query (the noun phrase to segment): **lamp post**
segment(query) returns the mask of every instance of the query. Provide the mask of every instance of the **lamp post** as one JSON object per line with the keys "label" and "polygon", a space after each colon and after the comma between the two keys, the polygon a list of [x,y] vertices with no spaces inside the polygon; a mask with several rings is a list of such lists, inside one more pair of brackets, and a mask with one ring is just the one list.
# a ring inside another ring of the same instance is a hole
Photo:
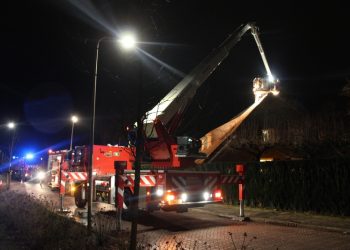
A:
{"label": "lamp post", "polygon": [[78,117],[73,115],[71,118],[72,124],[71,135],[70,146],[70,150],[72,150],[73,138],[74,124],[78,122]]}
{"label": "lamp post", "polygon": [[100,43],[107,40],[116,41],[121,44],[122,47],[127,50],[133,49],[136,43],[134,36],[130,33],[126,33],[118,39],[110,37],[103,37],[98,40],[96,46],[95,68],[94,71],[93,93],[92,100],[92,112],[90,142],[90,162],[88,170],[88,209],[87,227],[90,232],[92,228],[92,190],[93,182],[92,178],[93,162],[94,157],[93,156],[94,137],[95,131],[95,124],[96,102],[96,89],[97,85],[98,67],[99,53]]}
{"label": "lamp post", "polygon": [[7,189],[10,189],[11,178],[11,174],[12,158],[13,151],[15,136],[15,130],[16,124],[13,122],[9,122],[8,125],[7,125],[10,130],[13,130],[13,132],[10,147],[10,156],[9,163],[8,174]]}

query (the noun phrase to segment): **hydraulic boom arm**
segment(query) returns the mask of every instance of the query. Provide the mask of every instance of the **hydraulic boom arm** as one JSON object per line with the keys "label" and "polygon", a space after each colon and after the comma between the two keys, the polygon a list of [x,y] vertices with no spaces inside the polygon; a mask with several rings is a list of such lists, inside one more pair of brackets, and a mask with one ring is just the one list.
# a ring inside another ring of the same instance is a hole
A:
{"label": "hydraulic boom arm", "polygon": [[230,50],[239,42],[241,38],[247,31],[253,27],[256,29],[254,25],[250,23],[240,27],[232,34],[217,48],[213,51],[198,65],[181,81],[152,109],[146,113],[146,117],[145,124],[152,124],[156,118],[162,122],[166,126],[176,114],[180,114],[195,94],[197,90],[202,84],[229,54]]}
{"label": "hydraulic boom arm", "polygon": [[260,39],[258,35],[258,28],[256,26],[252,25],[251,28],[251,32],[253,36],[258,48],[262,59],[267,73],[268,78],[269,77],[273,77],[264,52]]}
{"label": "hydraulic boom arm", "polygon": [[[233,134],[240,125],[250,114],[265,98],[269,93],[273,93],[276,96],[279,92],[276,87],[277,79],[274,79],[269,66],[258,34],[257,27],[251,24],[251,32],[257,45],[267,73],[267,80],[260,78],[255,78],[253,82],[254,85],[253,90],[255,97],[255,102],[249,107],[238,115],[234,117],[226,123],[210,131],[205,135],[201,139],[202,144],[200,152],[206,154],[208,158],[210,155],[210,161],[214,160],[214,159],[228,143],[227,139]],[[198,164],[202,164],[206,159],[197,159],[195,162]],[[227,144],[223,145],[225,141]]]}
{"label": "hydraulic boom arm", "polygon": [[[208,135],[212,140],[202,138],[202,140],[186,137],[179,137],[176,139],[173,135],[181,119],[182,114],[196,93],[197,89],[202,85],[229,54],[231,50],[241,39],[244,34],[250,29],[258,48],[269,78],[269,81],[259,78],[255,78],[253,90],[256,98],[256,107],[267,94],[271,92],[271,83],[277,92],[271,71],[268,65],[267,60],[258,35],[257,28],[252,22],[242,25],[226,38],[222,44],[214,50],[205,58],[182,80],[152,109],[146,113],[144,124],[145,133],[148,140],[145,146],[153,163],[158,162],[164,166],[165,161],[173,166],[179,164],[179,158],[191,158],[204,158],[212,153],[234,129],[225,127],[224,132],[220,128],[220,136],[213,136],[213,134]],[[238,127],[242,120],[238,119],[240,122],[234,122],[234,127]],[[252,109],[247,112],[243,112],[244,117],[248,116]],[[202,152],[198,152],[202,145]],[[216,141],[218,137],[220,142]]]}

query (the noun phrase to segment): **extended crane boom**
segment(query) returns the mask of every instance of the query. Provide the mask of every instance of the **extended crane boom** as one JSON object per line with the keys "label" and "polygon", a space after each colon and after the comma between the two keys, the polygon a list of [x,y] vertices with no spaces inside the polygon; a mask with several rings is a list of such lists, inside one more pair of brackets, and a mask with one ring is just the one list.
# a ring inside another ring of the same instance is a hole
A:
{"label": "extended crane boom", "polygon": [[[197,90],[203,83],[229,54],[230,50],[239,42],[242,36],[255,25],[249,23],[240,27],[233,33],[217,48],[213,51],[198,65],[181,81],[152,109],[146,113],[146,117],[145,124],[152,124],[157,119],[161,121],[166,127],[170,127],[169,123],[173,118],[176,115],[180,114],[195,94]],[[150,135],[151,137],[155,137],[154,135]]]}
{"label": "extended crane boom", "polygon": [[267,73],[268,78],[273,76],[272,74],[266,58],[266,56],[261,43],[258,33],[258,28],[256,26],[252,25],[251,28],[251,32],[253,36],[258,48],[262,59]]}
{"label": "extended crane boom", "polygon": [[[255,102],[249,107],[238,115],[234,117],[229,121],[222,125],[210,131],[205,135],[201,139],[202,144],[200,152],[212,157],[210,157],[210,161],[214,160],[224,148],[229,142],[227,140],[236,130],[240,125],[250,114],[265,98],[269,93],[273,93],[275,95],[279,94],[279,91],[276,86],[278,80],[274,78],[272,74],[263,48],[258,34],[258,29],[255,25],[250,25],[251,31],[258,48],[267,73],[267,80],[262,78],[255,78],[253,81],[253,90],[255,97]],[[202,164],[206,159],[198,159],[194,162],[197,164]],[[223,145],[224,141],[227,144]],[[272,85],[272,87],[267,85]]]}
{"label": "extended crane boom", "polygon": [[148,136],[153,137],[157,137],[152,125],[156,119],[168,128],[173,127],[169,124],[174,118],[174,116],[181,114],[192,98],[195,94],[197,90],[204,82],[229,54],[230,50],[239,42],[244,34],[250,29],[258,48],[268,76],[269,78],[273,77],[266,58],[258,33],[258,29],[254,23],[247,23],[246,25],[242,25],[226,38],[224,42],[219,47],[214,50],[198,65],[181,81],[157,104],[152,109],[146,113],[145,123],[149,125],[145,127],[149,130],[147,132],[152,131],[152,133],[147,133]]}
{"label": "extended crane boom", "polygon": [[202,145],[202,141],[188,137],[181,137],[175,138],[173,135],[181,120],[183,112],[188,105],[198,89],[208,78],[229,54],[231,50],[241,39],[246,32],[250,29],[256,43],[270,80],[268,81],[262,78],[256,78],[253,83],[254,85],[253,91],[255,95],[256,102],[259,102],[266,95],[271,92],[271,83],[276,93],[275,81],[270,81],[272,77],[271,71],[268,65],[267,60],[258,35],[258,29],[253,22],[242,25],[226,38],[222,44],[214,50],[205,58],[182,80],[152,109],[146,113],[144,124],[145,133],[148,139],[146,146],[147,151],[153,163],[158,162],[163,165],[165,161],[173,165],[179,165],[179,158],[205,158],[208,151],[198,152]]}

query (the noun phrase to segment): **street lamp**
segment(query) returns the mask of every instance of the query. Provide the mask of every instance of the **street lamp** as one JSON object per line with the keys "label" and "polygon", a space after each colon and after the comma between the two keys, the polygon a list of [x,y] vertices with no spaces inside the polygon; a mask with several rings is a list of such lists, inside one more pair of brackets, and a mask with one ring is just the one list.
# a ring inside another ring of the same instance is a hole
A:
{"label": "street lamp", "polygon": [[13,151],[15,136],[15,130],[16,124],[13,122],[9,122],[7,125],[10,130],[14,130],[13,131],[10,147],[10,157],[9,161],[8,176],[8,184],[7,188],[9,189],[10,188],[11,178],[11,174],[12,158]]}
{"label": "street lamp", "polygon": [[98,67],[99,52],[100,44],[103,41],[109,40],[112,41],[116,41],[120,43],[121,47],[127,50],[130,50],[135,47],[136,43],[135,36],[130,33],[126,33],[121,35],[119,39],[114,38],[110,37],[103,37],[98,40],[96,47],[96,53],[95,64],[94,77],[93,90],[92,115],[90,140],[90,162],[88,170],[88,187],[89,185],[88,194],[88,216],[87,220],[88,224],[88,230],[91,231],[91,227],[92,201],[92,188],[93,184],[92,181],[93,159],[94,134],[95,130],[95,124],[96,102],[96,89],[97,85]]}
{"label": "street lamp", "polygon": [[10,151],[10,155],[9,170],[9,172],[12,164],[12,163],[13,146],[14,146],[15,130],[15,126],[16,126],[14,122],[9,122],[8,125],[7,125],[10,130],[13,130],[12,138],[11,140]]}
{"label": "street lamp", "polygon": [[78,117],[73,115],[71,118],[72,124],[71,135],[70,146],[70,150],[72,150],[73,137],[74,125],[74,124],[78,122]]}
{"label": "street lamp", "polygon": [[9,129],[14,129],[15,127],[15,123],[13,122],[9,122],[7,126],[8,126]]}
{"label": "street lamp", "polygon": [[118,41],[123,49],[127,50],[131,50],[135,48],[136,44],[136,39],[134,35],[135,34],[129,33],[124,33]]}

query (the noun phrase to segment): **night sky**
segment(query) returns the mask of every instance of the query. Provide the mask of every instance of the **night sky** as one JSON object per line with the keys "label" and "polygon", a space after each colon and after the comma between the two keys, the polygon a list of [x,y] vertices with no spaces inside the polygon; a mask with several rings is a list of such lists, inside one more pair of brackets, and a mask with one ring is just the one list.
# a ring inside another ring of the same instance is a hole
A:
{"label": "night sky", "polygon": [[[11,120],[20,123],[16,130],[15,154],[22,154],[27,150],[38,152],[50,148],[64,149],[69,147],[71,125],[70,116],[75,113],[81,118],[75,129],[75,144],[84,144],[89,142],[92,88],[96,41],[103,36],[114,36],[129,28],[133,28],[143,42],[140,46],[143,50],[170,66],[166,67],[145,56],[123,53],[111,42],[102,42],[100,51],[96,119],[96,143],[122,143],[124,126],[135,120],[141,79],[142,83],[142,109],[146,111],[151,108],[184,76],[241,24],[254,21],[260,29],[260,37],[272,71],[281,80],[281,97],[295,100],[312,113],[327,100],[336,97],[350,75],[350,48],[348,40],[349,26],[348,8],[335,1],[314,4],[300,3],[293,1],[281,1],[277,4],[270,4],[265,1],[256,2],[245,1],[177,1],[173,0],[143,1],[81,0],[59,1],[32,1],[13,1],[4,8],[1,17],[1,71],[0,98],[1,108],[0,119],[2,124],[0,134],[1,150],[6,151],[11,139],[6,123]],[[248,32],[224,62],[202,87],[193,101],[182,127],[184,133],[199,135],[224,122],[251,104],[253,100],[251,90],[253,77],[264,75],[264,67],[252,36]]]}

